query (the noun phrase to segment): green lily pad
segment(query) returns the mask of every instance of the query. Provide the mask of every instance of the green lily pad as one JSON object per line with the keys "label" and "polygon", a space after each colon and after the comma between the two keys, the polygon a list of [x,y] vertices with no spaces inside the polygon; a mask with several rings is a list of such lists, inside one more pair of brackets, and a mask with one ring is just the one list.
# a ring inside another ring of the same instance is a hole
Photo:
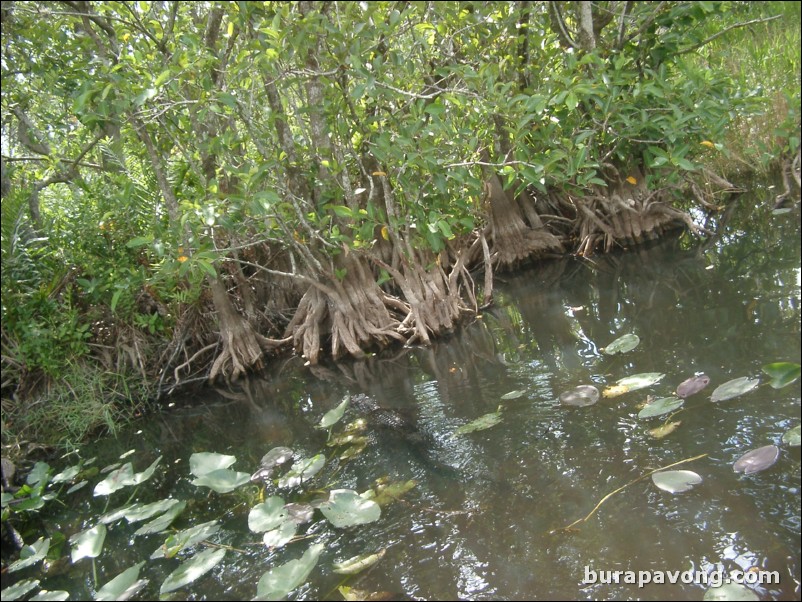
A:
{"label": "green lily pad", "polygon": [[198,579],[209,571],[222,561],[226,553],[225,549],[210,549],[199,553],[190,560],[184,563],[167,577],[160,588],[160,594],[164,594],[178,589]]}
{"label": "green lily pad", "polygon": [[394,482],[389,482],[385,481],[378,483],[374,489],[375,494],[374,501],[381,506],[387,505],[399,499],[406,493],[417,486],[417,482],[413,480]]}
{"label": "green lily pad", "polygon": [[346,489],[330,490],[329,500],[321,505],[320,509],[326,518],[337,528],[342,528],[374,522],[380,518],[381,512],[380,506],[374,500],[363,497],[355,491]]}
{"label": "green lily pad", "polygon": [[706,602],[756,602],[761,599],[751,590],[742,584],[732,583],[728,583],[717,587],[711,587],[705,593],[703,599]]}
{"label": "green lily pad", "polygon": [[573,389],[563,392],[559,397],[560,402],[564,405],[579,407],[586,407],[595,404],[599,399],[600,395],[599,391],[595,386],[589,385],[579,385]]}
{"label": "green lily pad", "polygon": [[207,487],[221,494],[228,493],[250,481],[250,475],[246,473],[238,472],[227,469],[219,469],[207,473],[192,481],[192,485]]}
{"label": "green lily pad", "polygon": [[502,421],[502,415],[500,411],[496,411],[496,412],[485,414],[474,420],[460,427],[452,434],[452,438],[472,432],[484,430],[492,427]]}
{"label": "green lily pad", "polygon": [[23,580],[3,589],[1,595],[3,602],[17,600],[39,586],[40,580]]}
{"label": "green lily pad", "polygon": [[742,472],[748,475],[764,470],[772,466],[778,460],[780,451],[778,447],[774,445],[768,445],[748,452],[739,458],[733,465],[734,472]]}
{"label": "green lily pad", "polygon": [[263,536],[263,542],[266,547],[271,548],[278,548],[283,546],[290,541],[295,535],[297,531],[297,527],[296,523],[289,519],[273,529],[266,531]]}
{"label": "green lily pad", "polygon": [[683,470],[673,470],[671,471],[663,471],[652,474],[653,483],[659,488],[670,493],[681,493],[690,490],[696,485],[702,482],[702,477],[693,471]]}
{"label": "green lily pad", "polygon": [[53,477],[51,482],[55,484],[56,483],[72,481],[81,471],[81,464],[78,464],[67,468]]}
{"label": "green lily pad", "polygon": [[41,538],[32,544],[24,546],[20,551],[20,558],[8,566],[8,572],[14,572],[33,565],[44,559],[48,552],[50,547],[51,538]]}
{"label": "green lily pad", "polygon": [[190,473],[197,477],[201,477],[212,472],[228,468],[236,462],[236,457],[234,456],[208,452],[199,452],[191,454],[190,461]]}
{"label": "green lily pad", "polygon": [[317,562],[320,555],[324,548],[324,544],[314,544],[305,552],[301,558],[272,569],[263,574],[258,583],[256,598],[262,600],[280,600],[300,585],[305,582]]}
{"label": "green lily pad", "polygon": [[256,533],[261,533],[275,528],[289,520],[289,513],[285,508],[285,503],[283,499],[273,495],[263,502],[253,507],[250,511],[248,517],[248,525],[250,530]]}
{"label": "green lily pad", "polygon": [[656,417],[675,411],[684,404],[684,400],[676,397],[668,397],[658,399],[647,405],[639,412],[638,417],[640,419]]}
{"label": "green lily pad", "polygon": [[640,341],[639,337],[634,334],[625,334],[615,340],[606,347],[601,349],[602,352],[609,355],[613,355],[619,353],[625,353],[634,349],[639,345]]}
{"label": "green lily pad", "polygon": [[150,504],[142,505],[136,504],[126,509],[124,516],[128,523],[133,523],[148,519],[158,514],[168,511],[180,501],[172,498],[167,498]]}
{"label": "green lily pad", "polygon": [[133,534],[138,536],[161,532],[168,528],[173,521],[186,507],[186,501],[180,501],[179,503],[174,505],[168,510],[161,515],[144,525]]}
{"label": "green lily pad", "polygon": [[173,533],[167,537],[162,545],[157,548],[151,556],[150,559],[165,558],[172,558],[183,549],[205,540],[219,531],[220,527],[217,521],[209,521],[184,530]]}
{"label": "green lily pad", "polygon": [[310,504],[298,503],[289,503],[284,506],[289,515],[289,519],[297,525],[305,524],[312,520],[314,509]]}
{"label": "green lily pad", "polygon": [[278,488],[290,488],[298,486],[308,481],[324,467],[326,460],[324,454],[318,454],[308,459],[302,459],[296,462],[292,469],[280,478],[278,484]]}
{"label": "green lily pad", "polygon": [[331,410],[325,413],[320,422],[317,428],[329,428],[338,422],[343,416],[350,401],[350,396],[345,396],[342,402],[337,406]]}
{"label": "green lily pad", "polygon": [[777,362],[762,366],[762,371],[772,378],[770,385],[777,390],[789,385],[799,379],[802,371],[802,367],[799,363],[783,362]]}
{"label": "green lily pad", "polygon": [[146,563],[143,561],[127,569],[101,587],[93,598],[97,601],[105,601],[128,600],[139,592],[148,583],[148,579],[138,579],[141,567]]}
{"label": "green lily pad", "polygon": [[726,382],[715,389],[710,397],[713,402],[717,402],[731,399],[744,394],[752,390],[757,387],[759,383],[759,379],[751,379],[748,377],[740,377]]}
{"label": "green lily pad", "polygon": [[138,485],[146,481],[152,477],[156,469],[162,458],[160,455],[146,470],[140,473],[134,473],[132,463],[127,463],[113,471],[102,481],[96,485],[93,494],[95,496],[106,496],[127,486]]}
{"label": "green lily pad", "polygon": [[799,425],[785,432],[782,437],[782,442],[792,447],[796,446],[800,446],[802,443],[802,425]]}
{"label": "green lily pad", "polygon": [[356,574],[375,564],[385,556],[386,549],[383,549],[378,552],[373,554],[364,554],[356,556],[342,562],[333,564],[332,566],[334,573],[349,575]]}
{"label": "green lily pad", "polygon": [[37,594],[30,598],[30,602],[55,602],[68,600],[70,596],[69,592],[62,590],[51,591],[45,590],[40,590]]}
{"label": "green lily pad", "polygon": [[526,391],[522,390],[515,390],[505,394],[501,396],[500,400],[511,400],[519,398],[526,394]]}
{"label": "green lily pad", "polygon": [[99,556],[102,551],[107,529],[104,524],[99,524],[92,528],[75,534],[69,539],[72,544],[71,559],[73,564],[79,560],[86,557],[93,558]]}

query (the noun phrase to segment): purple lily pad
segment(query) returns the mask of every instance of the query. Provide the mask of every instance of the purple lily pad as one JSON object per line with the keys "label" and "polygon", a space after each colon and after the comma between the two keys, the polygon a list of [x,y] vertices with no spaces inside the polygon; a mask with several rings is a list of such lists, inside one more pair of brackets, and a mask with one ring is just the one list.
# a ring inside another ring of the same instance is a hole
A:
{"label": "purple lily pad", "polygon": [[733,465],[734,472],[744,472],[744,474],[750,474],[764,470],[772,466],[777,460],[779,456],[779,448],[774,445],[769,445],[749,451],[738,459]]}
{"label": "purple lily pad", "polygon": [[595,404],[599,399],[600,394],[598,389],[594,386],[590,385],[580,385],[568,391],[563,392],[559,397],[561,403],[570,406],[585,407]]}
{"label": "purple lily pad", "polygon": [[710,382],[710,378],[703,374],[701,375],[691,377],[682,382],[676,389],[676,395],[681,398],[684,399],[697,393],[706,387]]}

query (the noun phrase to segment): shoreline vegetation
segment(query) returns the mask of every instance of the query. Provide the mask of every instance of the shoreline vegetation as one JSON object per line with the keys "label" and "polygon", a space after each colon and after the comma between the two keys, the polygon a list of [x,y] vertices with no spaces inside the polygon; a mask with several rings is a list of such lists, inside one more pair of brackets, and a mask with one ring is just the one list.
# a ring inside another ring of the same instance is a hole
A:
{"label": "shoreline vegetation", "polygon": [[711,236],[747,179],[776,171],[783,183],[776,205],[800,204],[800,8],[798,3],[696,2],[330,3],[51,3],[5,2],[2,11],[2,362],[3,456],[25,456],[39,447],[75,446],[98,429],[112,430],[168,391],[198,382],[231,382],[291,351],[313,365],[325,359],[359,358],[394,345],[426,345],[472,318],[493,301],[494,274],[565,253],[583,257],[639,245],[681,227],[701,238]]}

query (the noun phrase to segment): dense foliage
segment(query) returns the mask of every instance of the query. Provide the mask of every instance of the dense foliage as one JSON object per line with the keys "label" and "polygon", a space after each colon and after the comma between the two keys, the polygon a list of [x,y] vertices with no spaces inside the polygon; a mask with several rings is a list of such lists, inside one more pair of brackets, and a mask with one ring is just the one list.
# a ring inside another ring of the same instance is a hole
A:
{"label": "dense foliage", "polygon": [[[493,272],[529,259],[567,250],[584,255],[638,243],[682,222],[698,233],[705,232],[685,211],[694,206],[716,213],[733,186],[703,166],[722,166],[720,156],[743,151],[726,145],[730,124],[751,131],[778,97],[787,98],[783,118],[763,141],[762,152],[793,159],[799,152],[798,8],[727,2],[441,2],[435,3],[229,2],[65,2],[4,2],[2,17],[3,194],[2,213],[2,314],[3,398],[22,400],[55,386],[64,402],[49,404],[35,420],[42,423],[102,389],[130,399],[145,381],[144,395],[193,379],[231,378],[262,365],[267,354],[291,345],[315,364],[323,354],[356,356],[394,342],[425,343],[491,301]],[[770,27],[796,30],[797,45],[786,50],[797,76],[767,90],[749,73],[737,78],[723,53],[708,50],[749,27]],[[76,419],[90,428],[110,421],[108,395]],[[8,403],[12,420],[31,419],[18,402]],[[484,274],[481,292],[473,283],[477,271]]]}

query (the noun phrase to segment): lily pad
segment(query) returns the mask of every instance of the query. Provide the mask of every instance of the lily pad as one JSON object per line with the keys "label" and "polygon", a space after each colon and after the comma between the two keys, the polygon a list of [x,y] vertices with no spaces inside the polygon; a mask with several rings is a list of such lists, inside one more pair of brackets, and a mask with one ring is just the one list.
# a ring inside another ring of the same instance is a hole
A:
{"label": "lily pad", "polygon": [[168,528],[175,518],[185,509],[187,502],[185,501],[180,501],[179,503],[174,505],[166,512],[139,528],[134,534],[136,536],[146,535],[163,531]]}
{"label": "lily pad", "polygon": [[625,353],[634,349],[639,345],[640,341],[639,337],[634,334],[625,334],[615,340],[606,347],[602,348],[602,352],[609,355],[613,355],[619,353]]}
{"label": "lily pad", "polygon": [[93,494],[95,496],[105,496],[110,494],[127,486],[138,485],[146,481],[152,477],[156,469],[162,458],[160,455],[146,470],[140,473],[134,473],[132,463],[127,463],[113,471],[102,481],[96,485]]}
{"label": "lily pad", "polygon": [[639,412],[638,417],[640,419],[656,417],[675,411],[684,404],[684,400],[676,397],[668,397],[658,399],[647,405]]}
{"label": "lily pad", "polygon": [[8,572],[14,572],[33,565],[44,559],[48,552],[50,547],[51,538],[41,538],[32,544],[24,546],[20,551],[20,558],[8,566]]}
{"label": "lily pad", "polygon": [[69,592],[62,590],[49,591],[42,589],[37,594],[30,598],[30,602],[56,602],[68,600],[70,596]]}
{"label": "lily pad", "polygon": [[290,503],[284,505],[289,515],[289,519],[297,525],[305,524],[312,520],[314,509],[311,505],[302,503]]}
{"label": "lily pad", "polygon": [[168,498],[149,504],[142,505],[136,504],[126,509],[124,516],[129,523],[137,522],[148,519],[158,514],[168,511],[180,501],[172,498]]}
{"label": "lily pad", "polygon": [[689,378],[684,381],[677,387],[676,392],[677,397],[684,399],[697,393],[706,387],[710,382],[710,378],[703,374],[701,375],[697,375]]}
{"label": "lily pad", "polygon": [[346,489],[330,490],[329,500],[321,505],[320,509],[332,525],[338,528],[342,528],[374,522],[380,518],[381,512],[380,506],[374,501],[361,496],[355,491]]}
{"label": "lily pad", "polygon": [[29,592],[38,587],[40,582],[39,580],[22,580],[2,590],[2,598],[3,602],[16,600],[24,596]]}
{"label": "lily pad", "polygon": [[496,411],[496,412],[485,414],[474,420],[460,427],[452,434],[452,438],[458,436],[472,432],[484,430],[496,425],[503,419],[500,411]]}
{"label": "lily pad", "polygon": [[300,585],[305,582],[317,562],[320,555],[324,548],[324,544],[314,544],[305,552],[301,558],[272,569],[263,574],[258,583],[256,598],[262,600],[280,600]]}
{"label": "lily pad", "polygon": [[254,532],[259,533],[273,529],[290,519],[289,513],[286,509],[284,500],[277,496],[272,496],[263,502],[253,507],[249,513],[248,520],[249,529]]}
{"label": "lily pad", "polygon": [[799,379],[802,368],[799,363],[783,362],[777,362],[762,366],[762,371],[772,378],[770,384],[774,389],[779,389],[789,385]]}
{"label": "lily pad", "polygon": [[335,573],[349,575],[356,574],[367,568],[374,565],[385,556],[386,549],[383,549],[378,552],[373,554],[365,554],[354,557],[339,563],[334,563],[332,567]]}
{"label": "lily pad", "polygon": [[748,377],[741,377],[729,381],[721,385],[714,390],[711,396],[712,402],[717,402],[731,399],[744,394],[754,389],[759,383],[759,379],[751,379]]}
{"label": "lily pad", "polygon": [[228,468],[236,462],[236,457],[234,456],[208,452],[200,452],[192,454],[189,461],[190,465],[190,473],[197,477],[200,477],[215,471]]}
{"label": "lily pad", "polygon": [[777,460],[779,456],[779,448],[774,445],[768,445],[748,452],[739,458],[733,465],[734,472],[742,472],[745,474],[752,474],[766,469],[772,466]]}
{"label": "lily pad", "polygon": [[160,588],[160,594],[164,594],[178,589],[198,579],[222,561],[226,553],[225,549],[210,549],[199,553],[190,560],[184,563],[167,577]]}
{"label": "lily pad", "polygon": [[329,428],[338,422],[342,417],[350,401],[350,396],[345,396],[341,403],[330,411],[326,412],[319,423],[318,428]]}
{"label": "lily pad", "polygon": [[559,397],[560,402],[564,405],[580,407],[586,407],[594,404],[599,400],[600,394],[598,389],[592,385],[579,385],[573,389],[563,392]]}
{"label": "lily pad", "polygon": [[615,385],[607,388],[603,392],[603,397],[614,397],[628,392],[637,390],[648,387],[658,382],[666,375],[662,373],[640,373],[627,377],[623,378],[617,381]]}
{"label": "lily pad", "polygon": [[500,400],[511,400],[519,398],[526,394],[526,391],[522,390],[513,390],[501,396]]}
{"label": "lily pad", "polygon": [[318,454],[308,459],[303,459],[296,462],[292,469],[280,478],[278,484],[278,488],[290,488],[298,486],[308,481],[324,467],[326,461],[324,454]]}
{"label": "lily pad", "polygon": [[250,481],[251,475],[227,469],[219,469],[207,473],[192,481],[192,485],[207,487],[221,494],[228,493]]}
{"label": "lily pad", "polygon": [[271,548],[279,548],[290,542],[297,532],[297,527],[296,523],[289,519],[273,529],[266,531],[263,536],[263,542],[266,547]]}
{"label": "lily pad", "polygon": [[140,591],[148,583],[148,579],[138,579],[141,567],[146,563],[143,561],[127,569],[100,588],[96,594],[94,600],[102,601],[128,600]]}
{"label": "lily pad", "polygon": [[387,505],[401,498],[406,493],[417,486],[417,482],[413,480],[393,482],[390,482],[383,478],[374,488],[375,496],[374,501],[381,506]]}
{"label": "lily pad", "polygon": [[690,490],[696,485],[702,482],[702,477],[693,471],[683,470],[674,470],[670,471],[663,471],[652,474],[653,483],[659,488],[670,493],[681,493]]}
{"label": "lily pad", "polygon": [[69,538],[72,544],[71,559],[73,564],[79,560],[86,557],[93,558],[99,556],[102,550],[107,530],[105,524],[99,524],[92,528],[78,533]]}
{"label": "lily pad", "polygon": [[751,590],[742,584],[734,583],[727,583],[717,587],[711,587],[705,593],[703,599],[706,602],[757,602],[760,598]]}
{"label": "lily pad", "polygon": [[173,533],[167,537],[162,545],[157,548],[151,556],[150,559],[165,558],[172,558],[183,549],[207,539],[219,531],[220,527],[217,521],[209,521],[184,530]]}
{"label": "lily pad", "polygon": [[782,442],[788,445],[793,447],[802,445],[802,425],[799,425],[785,432],[782,437]]}

